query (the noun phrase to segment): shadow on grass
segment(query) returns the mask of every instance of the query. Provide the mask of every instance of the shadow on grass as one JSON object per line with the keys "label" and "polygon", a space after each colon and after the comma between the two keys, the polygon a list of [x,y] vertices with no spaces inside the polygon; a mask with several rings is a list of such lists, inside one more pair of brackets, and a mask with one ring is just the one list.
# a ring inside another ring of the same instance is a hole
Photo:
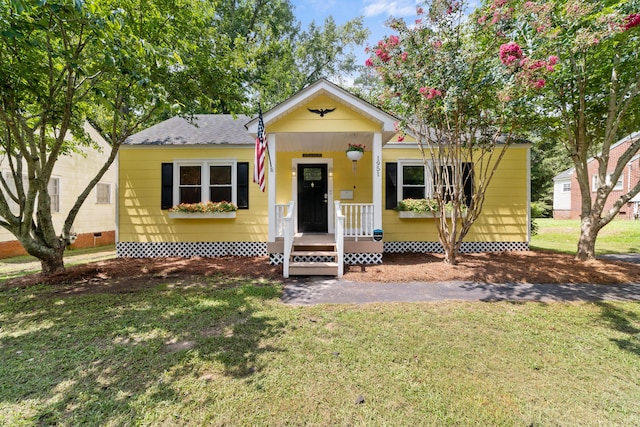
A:
{"label": "shadow on grass", "polygon": [[[160,407],[179,401],[193,401],[187,390],[217,387],[216,380],[224,382],[223,377],[244,380],[263,370],[261,354],[280,351],[264,342],[280,332],[284,325],[279,320],[266,314],[265,304],[280,297],[280,288],[275,286],[257,286],[245,281],[221,288],[208,282],[176,285],[156,285],[152,288],[119,295],[101,293],[63,296],[43,286],[27,289],[14,289],[0,293],[0,312],[3,318],[3,327],[0,331],[0,358],[4,361],[0,367],[0,405],[4,406],[4,420],[10,424],[21,423],[41,425],[69,424],[76,425],[120,425],[140,423],[145,417],[144,409]],[[23,407],[24,400],[32,403]]]}
{"label": "shadow on grass", "polygon": [[621,308],[605,302],[597,303],[601,310],[601,316],[603,320],[607,322],[612,329],[626,335],[626,338],[612,338],[611,341],[615,343],[620,349],[630,352],[640,357],[640,328],[633,325],[640,322],[639,316],[635,313]]}

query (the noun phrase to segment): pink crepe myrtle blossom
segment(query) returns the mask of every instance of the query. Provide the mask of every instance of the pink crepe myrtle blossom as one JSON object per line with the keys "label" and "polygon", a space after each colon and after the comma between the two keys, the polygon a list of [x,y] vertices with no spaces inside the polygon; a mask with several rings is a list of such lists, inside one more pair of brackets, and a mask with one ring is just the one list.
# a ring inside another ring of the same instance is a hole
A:
{"label": "pink crepe myrtle blossom", "polygon": [[424,14],[424,9],[421,7],[417,7],[416,12],[417,15],[421,15]]}
{"label": "pink crepe myrtle blossom", "polygon": [[443,96],[441,91],[434,88],[426,87],[421,87],[419,90],[420,94],[424,96],[427,99],[432,99],[439,96]]}
{"label": "pink crepe myrtle blossom", "polygon": [[500,46],[499,56],[502,63],[507,66],[511,65],[518,60],[523,59],[523,53],[519,45],[516,42],[512,41],[511,42],[504,44]]}
{"label": "pink crepe myrtle blossom", "polygon": [[392,35],[390,37],[389,35],[387,46],[391,48],[396,46],[398,45],[400,41],[398,36]]}
{"label": "pink crepe myrtle blossom", "polygon": [[500,8],[506,4],[507,4],[508,0],[494,0],[490,7],[492,9],[496,9]]}
{"label": "pink crepe myrtle blossom", "polygon": [[397,141],[400,142],[404,141],[405,137],[405,135],[401,133],[399,136],[398,134]]}
{"label": "pink crepe myrtle blossom", "polygon": [[406,61],[408,57],[408,53],[406,52],[402,52],[400,56],[400,60],[402,61]]}
{"label": "pink crepe myrtle blossom", "polygon": [[377,57],[381,60],[386,63],[387,61],[388,63],[391,58],[390,55],[385,51],[387,50],[380,49],[376,49],[375,53]]}
{"label": "pink crepe myrtle blossom", "polygon": [[544,87],[546,83],[545,79],[539,79],[533,82],[533,87],[538,89]]}
{"label": "pink crepe myrtle blossom", "polygon": [[631,14],[624,18],[625,24],[624,22],[623,27],[625,31],[640,25],[640,14],[638,13],[631,13]]}
{"label": "pink crepe myrtle blossom", "polygon": [[367,58],[365,61],[365,66],[369,67],[373,67],[373,62],[371,58]]}
{"label": "pink crepe myrtle blossom", "polygon": [[442,42],[441,40],[438,40],[434,42],[433,41],[432,46],[436,49],[437,49],[441,48],[443,43]]}
{"label": "pink crepe myrtle blossom", "polygon": [[559,58],[557,56],[553,55],[551,56],[549,56],[548,61],[547,59],[548,65],[552,66],[557,64]]}

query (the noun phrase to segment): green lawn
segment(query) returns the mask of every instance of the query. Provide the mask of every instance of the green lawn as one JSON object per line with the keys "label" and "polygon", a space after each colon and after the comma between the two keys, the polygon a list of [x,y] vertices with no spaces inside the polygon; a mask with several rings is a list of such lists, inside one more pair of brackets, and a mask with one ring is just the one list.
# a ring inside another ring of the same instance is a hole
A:
{"label": "green lawn", "polygon": [[[168,283],[151,288],[120,293],[79,294],[66,287],[0,290],[0,425],[410,425],[640,425],[640,303],[569,304],[515,303],[432,303],[297,307],[285,306],[279,301],[280,285],[218,278],[195,282]],[[355,404],[360,395],[365,403]]]}
{"label": "green lawn", "polygon": [[[531,237],[531,249],[552,250],[573,254],[576,252],[580,229],[580,220],[569,220],[535,219],[539,226],[538,234]],[[601,230],[596,241],[596,254],[619,253],[640,253],[640,221],[615,220]]]}

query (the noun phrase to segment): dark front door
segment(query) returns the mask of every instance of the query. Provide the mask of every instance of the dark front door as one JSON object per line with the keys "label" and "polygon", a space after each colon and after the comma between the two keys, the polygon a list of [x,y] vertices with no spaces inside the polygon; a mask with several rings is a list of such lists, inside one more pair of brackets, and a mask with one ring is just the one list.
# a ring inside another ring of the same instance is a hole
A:
{"label": "dark front door", "polygon": [[327,212],[328,208],[327,177],[327,164],[299,164],[297,173],[298,199],[298,232],[304,232],[327,233],[328,229]]}

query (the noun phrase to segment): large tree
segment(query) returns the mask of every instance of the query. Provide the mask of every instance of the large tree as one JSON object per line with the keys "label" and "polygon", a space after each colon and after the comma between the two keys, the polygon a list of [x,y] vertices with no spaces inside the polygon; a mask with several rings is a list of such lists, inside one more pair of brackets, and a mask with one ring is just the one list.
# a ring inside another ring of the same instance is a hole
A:
{"label": "large tree", "polygon": [[[306,31],[301,31],[289,0],[222,0],[218,2],[202,2],[195,0],[92,0],[13,0],[0,5],[0,164],[11,171],[9,180],[0,175],[0,225],[14,234],[28,252],[41,260],[43,273],[48,274],[63,269],[63,255],[75,217],[90,192],[113,162],[120,146],[131,134],[164,118],[177,114],[224,112],[249,112],[259,95],[268,104],[277,103],[321,75],[334,75],[341,70],[351,70],[353,63],[349,49],[363,41],[366,33],[358,19],[337,27],[330,18],[323,27],[312,26]],[[92,143],[82,129],[86,120],[96,126],[111,145],[109,158],[74,203],[61,230],[55,230],[51,217],[48,184],[58,156],[84,151]]]}
{"label": "large tree", "polygon": [[[581,196],[581,228],[576,257],[581,260],[594,258],[596,241],[599,231],[615,217],[623,206],[640,191],[640,183],[630,183],[629,190],[614,201],[612,209],[605,209],[605,204],[630,159],[640,151],[640,140],[634,141],[617,161],[611,160],[610,153],[611,146],[625,136],[637,131],[640,124],[640,15],[640,1],[602,0],[515,1],[494,0],[487,4],[479,18],[488,28],[492,28],[497,39],[518,44],[523,51],[556,56],[555,72],[546,79],[543,102],[537,108],[558,126],[556,135],[565,148],[575,168]],[[592,182],[588,172],[587,163],[593,156],[598,164],[596,192],[592,192]]]}
{"label": "large tree", "polygon": [[520,52],[511,52],[509,45],[502,46],[492,37],[488,37],[483,27],[466,18],[463,3],[456,1],[434,0],[423,8],[418,8],[419,19],[411,25],[402,20],[393,20],[390,25],[398,33],[385,38],[371,49],[372,56],[366,63],[375,69],[380,76],[385,87],[383,97],[387,107],[403,118],[399,126],[415,137],[422,152],[426,171],[433,178],[433,191],[430,195],[435,201],[441,214],[437,224],[439,239],[445,251],[445,262],[455,264],[465,236],[482,211],[486,191],[505,152],[514,139],[514,133],[525,118],[528,95],[540,84],[541,76],[547,73],[546,68],[530,69],[524,72],[503,65],[510,54],[525,58]]}
{"label": "large tree", "polygon": [[[0,178],[0,225],[15,235],[28,253],[40,259],[44,275],[64,269],[63,254],[75,217],[89,193],[111,165],[123,140],[169,108],[186,113],[205,105],[210,108],[224,100],[226,106],[240,103],[239,90],[240,82],[228,68],[242,60],[242,56],[231,51],[225,35],[217,33],[210,24],[215,12],[207,3],[193,0],[171,1],[71,1],[67,0],[39,1],[23,0],[0,4],[0,158],[2,165],[10,170],[11,179]],[[87,119],[99,127],[110,144],[109,158],[74,202],[61,230],[54,230],[48,186],[54,166],[60,156],[81,151],[91,143],[82,128]]]}

